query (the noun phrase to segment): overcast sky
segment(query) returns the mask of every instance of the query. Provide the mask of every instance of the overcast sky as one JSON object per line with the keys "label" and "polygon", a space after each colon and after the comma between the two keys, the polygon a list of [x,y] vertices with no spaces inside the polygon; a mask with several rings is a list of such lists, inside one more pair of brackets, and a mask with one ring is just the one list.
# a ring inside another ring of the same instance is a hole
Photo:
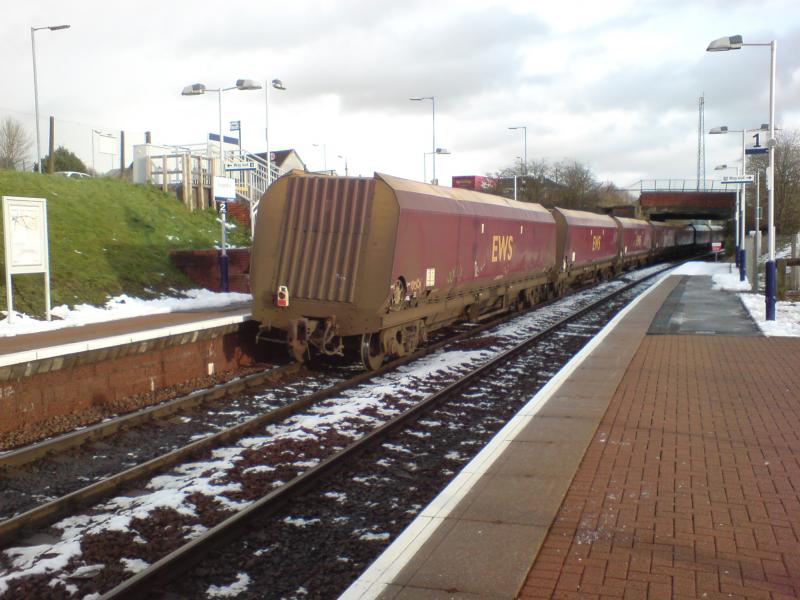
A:
{"label": "overcast sky", "polygon": [[[777,124],[800,129],[800,9],[796,0],[723,1],[641,0],[478,1],[361,0],[274,2],[94,1],[2,0],[0,82],[0,115],[20,118],[34,135],[34,104],[30,28],[70,23],[70,30],[36,32],[42,148],[47,144],[46,116],[57,118],[56,142],[76,151],[88,165],[105,171],[113,159],[92,129],[125,132],[129,143],[142,143],[147,129],[157,144],[197,143],[218,130],[218,96],[181,97],[181,88],[200,81],[209,87],[232,86],[237,78],[282,79],[287,89],[269,93],[270,149],[296,148],[311,170],[323,168],[325,146],[328,168],[343,172],[345,155],[351,174],[371,175],[375,171],[422,180],[424,153],[431,151],[431,101],[410,102],[412,96],[436,96],[436,144],[453,154],[436,158],[437,179],[448,186],[452,175],[485,174],[513,164],[524,151],[522,131],[509,131],[509,126],[527,126],[528,159],[573,159],[589,165],[598,178],[624,187],[640,179],[696,177],[698,97],[705,94],[705,126],[755,127],[768,120],[769,47],[755,47],[724,53],[704,52],[711,39],[741,33],[746,43],[778,40]],[[242,120],[244,147],[256,152],[265,150],[265,91],[233,91],[223,93],[223,121]],[[740,153],[741,135],[707,137],[707,173],[720,163],[734,164]]]}

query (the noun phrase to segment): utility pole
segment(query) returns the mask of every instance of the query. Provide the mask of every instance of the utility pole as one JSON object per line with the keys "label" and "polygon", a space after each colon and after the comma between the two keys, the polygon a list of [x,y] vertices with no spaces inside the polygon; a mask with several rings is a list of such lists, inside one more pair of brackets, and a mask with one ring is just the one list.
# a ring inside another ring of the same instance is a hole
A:
{"label": "utility pole", "polygon": [[699,98],[698,115],[698,137],[697,160],[697,191],[701,191],[701,180],[702,182],[702,189],[705,190],[705,174],[706,170],[705,165],[705,136],[704,113],[704,94]]}

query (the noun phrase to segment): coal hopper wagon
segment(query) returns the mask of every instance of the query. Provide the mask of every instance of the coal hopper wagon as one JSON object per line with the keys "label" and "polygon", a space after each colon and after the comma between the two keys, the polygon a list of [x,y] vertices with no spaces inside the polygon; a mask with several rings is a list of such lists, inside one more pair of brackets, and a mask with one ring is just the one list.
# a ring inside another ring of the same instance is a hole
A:
{"label": "coal hopper wagon", "polygon": [[386,356],[402,356],[415,350],[429,332],[459,319],[475,320],[517,305],[532,305],[556,292],[556,221],[550,212],[538,204],[524,203],[474,191],[434,186],[381,174],[368,178],[319,176],[295,172],[276,181],[261,200],[256,227],[250,278],[253,297],[253,317],[261,323],[259,338],[287,343],[291,353],[300,361],[315,352],[328,355],[357,354],[368,369],[379,367]]}

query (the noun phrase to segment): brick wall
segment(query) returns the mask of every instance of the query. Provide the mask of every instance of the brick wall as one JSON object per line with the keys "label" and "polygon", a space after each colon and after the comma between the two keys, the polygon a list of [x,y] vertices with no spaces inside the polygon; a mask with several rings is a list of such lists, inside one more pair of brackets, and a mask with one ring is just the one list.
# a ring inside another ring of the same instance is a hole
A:
{"label": "brick wall", "polygon": [[249,229],[251,225],[250,204],[245,201],[230,201],[227,205],[228,216],[236,220],[241,225]]}
{"label": "brick wall", "polygon": [[[55,359],[46,359],[3,368],[0,377],[0,434],[18,433],[46,426],[51,433],[69,429],[77,422],[84,422],[82,415],[89,413],[105,415],[155,403],[165,397],[165,392],[185,385],[190,390],[199,379],[207,385],[224,378],[223,374],[253,364],[262,358],[263,347],[255,344],[256,323],[248,322],[105,349],[78,353]],[[209,365],[212,365],[214,377],[209,377]]]}
{"label": "brick wall", "polygon": [[[187,250],[170,252],[170,258],[174,265],[187,275],[192,281],[200,286],[213,291],[220,291],[219,268],[219,250]],[[229,265],[228,270],[230,291],[245,293],[250,293],[249,277],[250,263],[250,248],[246,249],[228,249]]]}

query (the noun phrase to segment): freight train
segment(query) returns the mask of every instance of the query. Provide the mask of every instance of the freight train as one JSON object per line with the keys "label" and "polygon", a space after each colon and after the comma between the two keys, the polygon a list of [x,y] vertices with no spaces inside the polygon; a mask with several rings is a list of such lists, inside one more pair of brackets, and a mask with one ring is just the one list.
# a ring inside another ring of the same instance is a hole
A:
{"label": "freight train", "polygon": [[377,369],[387,357],[403,356],[414,351],[433,330],[460,320],[474,321],[561,295],[570,285],[606,279],[624,270],[658,260],[700,252],[724,237],[722,227],[705,225],[675,226],[559,208],[552,209],[468,190],[435,186],[377,173],[372,178],[320,176],[294,172],[275,181],[260,202],[251,263],[252,316],[260,323],[259,339],[282,342],[298,361],[317,353],[328,355],[356,354],[368,370]]}

